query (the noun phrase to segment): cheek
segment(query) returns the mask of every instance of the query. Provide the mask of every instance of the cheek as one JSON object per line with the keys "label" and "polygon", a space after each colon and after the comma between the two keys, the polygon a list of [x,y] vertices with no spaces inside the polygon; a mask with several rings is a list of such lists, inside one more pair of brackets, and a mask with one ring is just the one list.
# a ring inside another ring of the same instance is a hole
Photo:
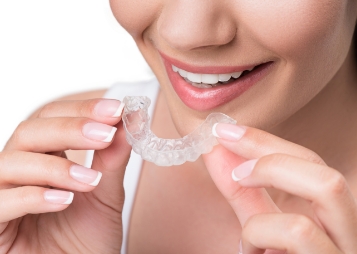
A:
{"label": "cheek", "polygon": [[[322,90],[333,77],[341,66],[349,50],[355,22],[355,14],[349,13],[347,0],[295,0],[291,1],[277,0],[273,1],[251,0],[251,5],[246,1],[241,2],[239,12],[241,23],[242,34],[250,38],[250,42],[279,59],[278,71],[271,77],[269,85],[257,92],[251,103],[247,102],[245,111],[243,104],[236,104],[244,110],[236,114],[238,119],[243,119],[244,124],[266,129],[288,118],[304,106]],[[259,121],[251,112],[259,112]],[[257,105],[256,101],[262,102]],[[270,96],[266,97],[267,92]]]}
{"label": "cheek", "polygon": [[158,14],[160,10],[161,6],[160,2],[157,0],[110,0],[110,5],[113,13],[116,19],[124,29],[125,29],[135,38],[139,38],[146,28],[152,24]]}
{"label": "cheek", "polygon": [[354,23],[354,18],[350,15],[346,15],[347,1],[341,0],[319,0],[315,1],[307,0],[301,0],[289,1],[281,0],[269,1],[253,0],[249,4],[246,0],[239,6],[241,10],[239,14],[244,22],[243,27],[247,29],[252,37],[267,49],[276,54],[281,58],[286,60],[297,59],[307,57],[311,58],[312,54],[316,56],[317,52],[322,52],[321,56],[326,55],[326,51],[336,51],[336,44],[341,49],[341,40],[346,41],[346,31],[350,30],[350,36],[352,35]]}

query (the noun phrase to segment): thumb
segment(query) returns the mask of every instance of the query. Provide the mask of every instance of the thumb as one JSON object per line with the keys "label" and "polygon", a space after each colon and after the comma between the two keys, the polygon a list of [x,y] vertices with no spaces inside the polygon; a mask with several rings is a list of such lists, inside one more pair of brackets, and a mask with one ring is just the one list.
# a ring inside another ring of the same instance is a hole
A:
{"label": "thumb", "polygon": [[243,188],[237,182],[233,181],[231,174],[233,169],[246,160],[223,147],[221,144],[214,147],[211,153],[203,155],[204,162],[213,180],[217,187],[230,204],[232,207],[242,226],[254,214],[274,212],[280,212],[279,209],[271,199],[265,189],[251,188]]}
{"label": "thumb", "polygon": [[92,165],[92,169],[102,172],[102,177],[99,184],[92,192],[93,195],[105,204],[117,210],[121,210],[124,202],[124,192],[123,183],[125,170],[129,160],[131,150],[131,146],[127,142],[125,136],[125,131],[121,121],[115,126],[117,130],[111,145],[103,150],[98,150],[94,152]]}

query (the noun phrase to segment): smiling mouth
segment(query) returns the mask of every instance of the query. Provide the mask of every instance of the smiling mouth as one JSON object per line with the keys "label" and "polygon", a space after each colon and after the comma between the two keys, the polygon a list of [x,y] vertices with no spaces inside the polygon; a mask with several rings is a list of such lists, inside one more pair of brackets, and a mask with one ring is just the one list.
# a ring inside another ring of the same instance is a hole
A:
{"label": "smiling mouth", "polygon": [[172,70],[177,73],[189,84],[190,84],[195,87],[200,88],[206,89],[215,87],[229,84],[247,75],[252,72],[256,69],[260,67],[262,65],[258,65],[252,68],[238,72],[227,73],[217,74],[209,74],[193,73],[179,68],[174,65],[170,65],[172,66]]}
{"label": "smiling mouth", "polygon": [[234,66],[197,66],[185,63],[167,56],[159,51],[171,85],[181,101],[190,108],[197,111],[205,111],[212,110],[237,98],[263,79],[270,73],[274,65],[275,61],[271,60],[246,65]]}

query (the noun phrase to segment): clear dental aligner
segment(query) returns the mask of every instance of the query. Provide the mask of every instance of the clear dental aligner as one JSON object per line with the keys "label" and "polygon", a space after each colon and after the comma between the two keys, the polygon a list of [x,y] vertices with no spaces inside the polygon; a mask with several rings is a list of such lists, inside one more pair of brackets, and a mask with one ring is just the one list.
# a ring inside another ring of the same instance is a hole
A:
{"label": "clear dental aligner", "polygon": [[158,138],[150,129],[150,118],[148,114],[148,108],[151,102],[149,98],[144,96],[126,96],[123,101],[125,104],[124,112],[122,117],[126,134],[126,138],[129,144],[132,145],[133,150],[145,160],[155,163],[156,165],[163,166],[179,165],[189,161],[196,161],[201,154],[209,153],[212,150],[214,145],[218,144],[216,139],[212,134],[212,128],[215,123],[225,123],[236,124],[236,121],[223,113],[211,113],[202,124],[191,133],[179,139],[166,139]]}

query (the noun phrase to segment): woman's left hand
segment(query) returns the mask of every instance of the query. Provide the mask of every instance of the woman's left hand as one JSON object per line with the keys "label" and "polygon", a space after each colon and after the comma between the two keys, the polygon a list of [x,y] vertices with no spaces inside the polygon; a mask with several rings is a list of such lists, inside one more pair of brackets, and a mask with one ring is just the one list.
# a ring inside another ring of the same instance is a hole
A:
{"label": "woman's left hand", "polygon": [[[257,129],[226,124],[217,124],[214,131],[221,145],[216,146],[210,154],[204,155],[205,164],[215,184],[233,208],[242,226],[242,253],[246,254],[269,253],[285,252],[290,253],[356,253],[357,247],[357,205],[345,179],[341,173],[330,167],[314,152],[306,148]],[[264,188],[271,187],[301,198],[309,202],[297,202],[311,209],[312,215],[304,215],[298,212],[294,213],[281,212]]]}

